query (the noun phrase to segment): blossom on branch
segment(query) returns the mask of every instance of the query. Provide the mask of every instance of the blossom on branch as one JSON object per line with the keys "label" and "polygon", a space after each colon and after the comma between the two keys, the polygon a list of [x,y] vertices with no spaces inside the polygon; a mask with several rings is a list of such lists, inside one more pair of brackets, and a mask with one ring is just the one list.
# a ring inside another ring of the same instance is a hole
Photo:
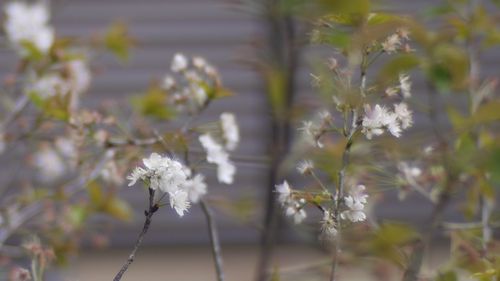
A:
{"label": "blossom on branch", "polygon": [[54,41],[54,30],[49,24],[49,20],[50,16],[49,9],[45,3],[41,2],[30,4],[16,1],[8,3],[5,7],[6,20],[5,22],[4,29],[9,41],[21,56],[27,56],[32,48],[45,55],[51,47]]}
{"label": "blossom on branch", "polygon": [[152,153],[149,158],[144,158],[143,163],[145,167],[136,167],[131,174],[126,178],[130,181],[129,186],[134,185],[139,180],[141,180],[147,184],[149,188],[156,190],[160,190],[169,194],[171,207],[175,209],[179,216],[183,216],[184,212],[189,208],[188,194],[184,189],[188,181],[185,166],[177,160],[169,157],[164,157],[156,153]]}
{"label": "blossom on branch", "polygon": [[239,142],[239,129],[237,124],[236,119],[234,114],[225,112],[220,115],[220,118],[223,136],[225,143],[225,148],[230,151],[235,149],[236,147]]}
{"label": "blossom on branch", "polygon": [[199,136],[199,140],[205,150],[207,154],[206,161],[217,165],[217,174],[219,182],[230,184],[233,182],[234,175],[236,171],[236,168],[229,158],[229,154],[225,150],[222,145],[215,141],[215,139],[209,134],[206,134]]}

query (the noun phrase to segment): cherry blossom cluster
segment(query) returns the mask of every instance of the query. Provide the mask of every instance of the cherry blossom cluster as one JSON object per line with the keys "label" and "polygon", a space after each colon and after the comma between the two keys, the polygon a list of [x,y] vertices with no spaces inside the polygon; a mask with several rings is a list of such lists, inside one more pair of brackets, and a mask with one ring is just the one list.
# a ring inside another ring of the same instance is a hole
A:
{"label": "cherry blossom cluster", "polygon": [[37,2],[30,4],[29,3],[13,1],[6,4],[5,9],[6,19],[4,27],[7,36],[10,43],[21,56],[26,56],[30,54],[31,49],[35,49],[38,53],[46,54],[51,47],[54,41],[54,31],[52,27],[49,23],[50,15],[48,6],[43,2]]}
{"label": "cherry blossom cluster", "polygon": [[398,28],[395,33],[392,34],[387,37],[384,41],[380,43],[380,45],[383,51],[389,54],[395,53],[398,52],[411,52],[413,51],[410,46],[409,43],[409,32],[410,31],[405,28]]}
{"label": "cherry blossom cluster", "polygon": [[[350,184],[347,192],[342,198],[338,198],[338,195],[330,193],[316,175],[313,161],[309,160],[303,160],[297,166],[297,171],[304,176],[310,176],[322,186],[322,190],[317,192],[304,191],[292,189],[286,180],[276,186],[275,190],[277,193],[277,200],[285,211],[285,215],[291,217],[296,225],[303,222],[307,215],[305,207],[309,205],[319,208],[323,213],[323,218],[321,221],[321,238],[328,239],[334,238],[338,230],[340,219],[354,223],[361,222],[366,220],[365,207],[367,203],[368,196],[365,192],[365,186],[360,184]],[[323,204],[320,202],[329,202],[333,204]],[[311,195],[314,195],[314,199],[312,199]]]}
{"label": "cherry blossom cluster", "polygon": [[219,182],[227,184],[233,183],[234,175],[237,169],[230,159],[229,152],[235,149],[239,141],[239,129],[234,114],[225,112],[221,114],[219,123],[222,133],[219,140],[210,133],[206,133],[199,136],[199,141],[206,152],[206,162],[217,165],[217,177]]}
{"label": "cherry blossom cluster", "polygon": [[205,107],[210,100],[214,98],[211,89],[220,87],[220,77],[216,68],[206,61],[203,57],[197,56],[190,58],[181,53],[176,53],[173,57],[170,69],[173,74],[168,74],[164,77],[161,85],[163,89],[169,93],[169,102],[173,105],[180,111],[184,110],[190,113],[194,113]]}
{"label": "cherry blossom cluster", "polygon": [[408,108],[406,103],[403,102],[398,104],[394,104],[394,110],[392,111],[383,106],[376,104],[373,109],[370,105],[365,105],[364,109],[365,113],[362,120],[362,132],[368,139],[372,139],[372,137],[382,135],[386,130],[396,137],[400,137],[403,129],[409,128],[413,124],[412,113]]}
{"label": "cherry blossom cluster", "polygon": [[192,176],[191,170],[178,160],[167,156],[162,156],[156,153],[152,153],[149,158],[143,158],[144,167],[136,167],[126,179],[130,180],[129,186],[133,185],[139,180],[143,181],[151,190],[158,190],[168,194],[169,198],[170,206],[182,217],[189,208],[191,202],[196,203],[206,192],[206,184],[202,175],[196,175]]}

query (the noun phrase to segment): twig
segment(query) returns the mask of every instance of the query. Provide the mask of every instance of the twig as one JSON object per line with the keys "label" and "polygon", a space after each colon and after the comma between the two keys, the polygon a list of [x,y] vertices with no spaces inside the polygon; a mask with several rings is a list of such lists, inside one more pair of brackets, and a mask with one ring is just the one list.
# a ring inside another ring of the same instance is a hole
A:
{"label": "twig", "polygon": [[145,212],[145,220],[143,228],[139,235],[134,247],[127,260],[120,270],[116,275],[112,281],[119,281],[127,270],[130,265],[134,260],[137,251],[141,245],[145,235],[149,228],[154,214],[159,208],[158,204],[154,203],[155,190],[149,188],[149,208]]}
{"label": "twig", "polygon": [[[39,201],[29,205],[22,209],[13,213],[13,214],[9,219],[9,223],[4,227],[0,228],[0,246],[20,227],[30,219],[39,214],[43,207],[43,203]],[[93,180],[98,177],[103,168],[106,164],[114,155],[114,150],[108,150],[101,159],[91,172],[87,175],[83,175],[78,178],[71,184],[65,187],[64,192],[69,196],[73,195],[87,185],[87,183]],[[15,205],[14,208],[18,208]]]}
{"label": "twig", "polygon": [[212,253],[218,281],[224,281],[223,261],[222,256],[220,243],[216,226],[212,211],[207,204],[204,199],[200,199],[200,204],[204,213],[206,217],[208,227]]}
{"label": "twig", "polygon": [[[357,121],[357,114],[356,110],[352,110],[352,119],[350,128],[347,137],[347,141],[342,157],[342,165],[340,170],[338,173],[338,181],[336,203],[335,205],[334,216],[338,220],[340,213],[340,201],[344,197],[345,173],[346,169],[349,164],[350,149],[351,149],[353,141],[353,137],[358,128]],[[336,269],[338,265],[338,260],[341,250],[340,244],[341,242],[341,232],[339,226],[334,247],[333,259],[332,268],[331,272],[330,279],[332,281],[336,280]],[[343,122],[347,123],[347,119]]]}
{"label": "twig", "polygon": [[29,103],[29,97],[26,95],[22,95],[16,102],[12,111],[8,114],[3,122],[0,126],[0,134],[3,134],[7,128],[10,123],[14,121]]}

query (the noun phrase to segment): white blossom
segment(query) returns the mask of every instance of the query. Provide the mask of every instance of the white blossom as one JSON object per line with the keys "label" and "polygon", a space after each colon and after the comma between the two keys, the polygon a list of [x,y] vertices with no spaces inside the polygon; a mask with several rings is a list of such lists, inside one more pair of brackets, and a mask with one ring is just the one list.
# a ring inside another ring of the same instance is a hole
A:
{"label": "white blossom", "polygon": [[204,106],[208,98],[208,96],[205,89],[204,88],[199,86],[200,85],[194,85],[196,86],[192,87],[192,91],[194,95],[194,99],[198,106]]}
{"label": "white blossom", "polygon": [[399,77],[400,89],[402,94],[404,98],[408,98],[411,97],[411,88],[412,84],[410,80],[409,81],[409,76],[405,74],[400,74]]}
{"label": "white blossom", "polygon": [[295,224],[299,224],[307,217],[307,213],[305,211],[298,202],[293,202],[295,203],[290,205],[286,208],[285,213],[288,216],[294,217],[293,218]]}
{"label": "white blossom", "polygon": [[341,213],[341,218],[344,219],[349,220],[353,222],[363,221],[366,219],[366,215],[363,210],[365,205],[367,202],[368,195],[364,193],[365,187],[364,185],[353,185],[348,192],[349,195],[344,197],[344,203],[348,209]]}
{"label": "white blossom", "polygon": [[118,186],[122,185],[124,180],[122,174],[121,174],[115,161],[108,161],[104,166],[100,174],[101,177],[105,182]]}
{"label": "white blossom", "polygon": [[65,174],[66,170],[66,166],[61,156],[54,149],[49,146],[44,146],[34,154],[34,165],[38,171],[38,175],[41,181],[46,182],[50,182],[56,180],[60,178]]}
{"label": "white blossom", "polygon": [[383,50],[389,54],[396,52],[397,49],[401,44],[400,36],[396,33],[389,36],[387,38],[382,44],[382,46]]}
{"label": "white blossom", "polygon": [[311,145],[315,145],[315,127],[312,121],[303,121],[302,124],[302,128],[301,126],[298,130],[302,132],[303,139],[308,143]]}
{"label": "white blossom", "polygon": [[140,167],[136,167],[128,177],[127,175],[127,179],[130,181],[128,185],[129,186],[135,185],[138,180],[145,180],[147,176],[148,172],[144,168]]}
{"label": "white blossom", "polygon": [[297,171],[301,174],[303,175],[311,173],[314,168],[314,165],[312,161],[310,160],[304,160],[300,162],[299,162],[297,166]]}
{"label": "white blossom", "polygon": [[321,237],[324,239],[328,240],[332,240],[337,234],[337,230],[335,222],[333,217],[330,211],[326,210],[325,210],[323,214],[323,218],[321,221]]}
{"label": "white blossom", "polygon": [[193,66],[201,70],[202,70],[207,66],[207,62],[206,61],[203,57],[197,56],[196,56],[192,58]]}
{"label": "white blossom", "polygon": [[37,49],[40,53],[44,54],[48,52],[54,41],[54,32],[52,27],[48,24],[50,15],[47,5],[41,1],[36,3],[30,4],[19,1],[15,1],[8,3],[5,7],[6,20],[5,22],[4,29],[10,42],[22,57],[29,54],[29,50],[22,44],[28,43]]}
{"label": "white blossom", "polygon": [[205,179],[203,175],[199,174],[197,174],[197,175],[187,181],[184,185],[184,190],[188,193],[188,197],[190,201],[194,203],[198,203],[203,196],[207,193],[207,184],[205,183]]}
{"label": "white blossom", "polygon": [[136,167],[126,179],[130,180],[129,186],[135,184],[139,179],[147,183],[149,188],[153,190],[160,190],[169,194],[170,202],[171,207],[175,209],[179,216],[183,216],[184,213],[190,205],[188,198],[188,193],[184,189],[187,183],[187,171],[185,166],[177,160],[169,157],[164,157],[156,153],[152,153],[149,158],[144,158],[143,161],[145,168],[140,167]]}
{"label": "white blossom", "polygon": [[185,79],[192,83],[195,82],[202,82],[203,80],[203,79],[199,73],[199,72],[192,70],[186,70],[184,73],[184,75]]}
{"label": "white blossom", "polygon": [[28,91],[37,94],[40,98],[45,99],[52,97],[56,95],[66,95],[69,90],[68,85],[59,75],[53,74],[48,74],[33,82],[28,88]]}
{"label": "white blossom", "polygon": [[403,161],[399,163],[398,164],[398,169],[402,175],[404,181],[411,185],[417,185],[418,179],[421,175],[422,171],[419,167],[411,165],[408,163]]}
{"label": "white blossom", "polygon": [[277,184],[275,187],[278,194],[278,202],[282,203],[280,204],[285,204],[290,198],[291,194],[291,190],[287,181],[286,180],[281,184]]}
{"label": "white blossom", "polygon": [[362,132],[369,140],[374,136],[382,135],[384,133],[384,129],[387,129],[390,133],[396,137],[400,137],[402,130],[402,125],[410,126],[411,122],[411,115],[408,120],[407,112],[403,112],[403,107],[397,109],[401,112],[393,112],[389,111],[384,107],[377,104],[373,109],[369,105],[365,105],[365,114],[363,118],[362,125]]}
{"label": "white blossom", "polygon": [[79,59],[75,60],[67,62],[69,73],[70,89],[79,94],[85,92],[89,88],[91,81],[92,76],[88,64],[84,60]]}
{"label": "white blossom", "polygon": [[302,123],[302,127],[301,127],[297,130],[301,131],[303,140],[307,143],[312,146],[315,146],[322,149],[323,145],[319,140],[318,137],[319,129],[316,124],[312,121],[303,121]]}
{"label": "white blossom", "polygon": [[331,114],[330,112],[326,110],[323,110],[318,113],[318,115],[319,117],[322,122],[327,124],[331,123],[333,119]]}
{"label": "white blossom", "polygon": [[397,118],[401,123],[401,128],[406,129],[412,126],[413,122],[412,116],[412,112],[408,109],[408,107],[406,103],[400,103],[394,105],[394,111]]}
{"label": "white blossom", "polygon": [[170,196],[170,204],[173,209],[177,212],[181,218],[190,206],[190,203],[188,199],[188,193],[182,190],[178,190],[174,192],[169,194]]}
{"label": "white blossom", "polygon": [[182,54],[180,53],[176,53],[173,58],[172,60],[171,67],[171,71],[174,72],[180,72],[186,70],[188,65],[188,61],[186,57]]}
{"label": "white blossom", "polygon": [[236,173],[236,168],[229,158],[229,155],[220,144],[215,141],[210,134],[204,134],[199,137],[199,140],[207,154],[207,162],[212,163],[217,165],[217,174],[219,182],[230,184],[233,182],[235,171]]}
{"label": "white blossom", "polygon": [[364,204],[356,200],[352,197],[351,196],[347,196],[343,198],[345,204],[349,209],[342,212],[341,214],[341,218],[344,219],[349,220],[352,222],[357,222],[364,221],[366,218],[366,214],[363,212],[364,208]]}
{"label": "white blossom", "polygon": [[366,204],[367,202],[368,195],[364,193],[364,192],[366,188],[364,185],[354,185],[356,186],[352,186],[349,191],[349,195],[353,198],[353,200],[357,201],[363,204]]}
{"label": "white blossom", "polygon": [[221,126],[222,128],[223,137],[225,141],[225,148],[230,151],[234,150],[239,142],[239,130],[237,122],[234,114],[225,112],[220,115]]}
{"label": "white blossom", "polygon": [[362,133],[365,134],[368,139],[370,139],[374,136],[382,135],[384,132],[383,128],[383,124],[387,115],[386,109],[377,104],[373,109],[369,105],[365,105],[365,114],[363,118],[362,125]]}
{"label": "white blossom", "polygon": [[382,125],[386,127],[389,132],[394,136],[396,137],[400,137],[402,131],[400,123],[396,114],[392,112],[387,112],[384,118],[383,117]]}
{"label": "white blossom", "polygon": [[168,75],[167,75],[163,78],[161,86],[163,88],[161,89],[168,90],[172,89],[175,85],[176,84],[175,80],[172,76]]}

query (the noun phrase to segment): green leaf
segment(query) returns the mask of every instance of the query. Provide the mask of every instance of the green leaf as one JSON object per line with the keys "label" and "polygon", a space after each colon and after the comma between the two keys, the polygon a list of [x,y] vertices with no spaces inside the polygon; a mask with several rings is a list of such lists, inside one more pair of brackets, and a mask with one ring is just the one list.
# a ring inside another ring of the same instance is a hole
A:
{"label": "green leaf", "polygon": [[109,27],[104,39],[105,46],[120,60],[123,62],[127,62],[130,56],[130,48],[132,45],[132,40],[128,34],[128,30],[126,25],[121,22],[116,22]]}
{"label": "green leaf", "polygon": [[90,200],[91,204],[97,207],[101,206],[104,200],[104,197],[101,186],[94,181],[94,182],[89,183],[87,186],[87,190]]}
{"label": "green leaf", "polygon": [[169,107],[167,100],[168,94],[156,84],[152,82],[152,84],[144,95],[134,97],[132,100],[132,103],[139,112],[143,115],[165,120],[171,119],[175,117],[175,110]]}
{"label": "green leaf", "polygon": [[128,203],[116,197],[106,198],[105,204],[103,207],[103,212],[117,219],[125,221],[130,221],[132,218],[132,211]]}
{"label": "green leaf", "polygon": [[88,217],[88,213],[85,207],[80,205],[72,205],[67,212],[66,215],[69,222],[71,224],[77,228],[81,227],[84,223]]}
{"label": "green leaf", "polygon": [[24,40],[20,42],[21,46],[24,48],[27,53],[27,54],[26,58],[30,60],[35,61],[41,60],[44,56],[44,54],[30,41]]}
{"label": "green leaf", "polygon": [[396,56],[383,66],[378,74],[377,81],[383,85],[388,87],[391,81],[398,80],[399,74],[411,71],[413,69],[418,66],[420,62],[419,58],[412,54],[401,54]]}
{"label": "green leaf", "polygon": [[418,234],[414,229],[407,225],[399,223],[384,223],[375,232],[371,242],[371,249],[374,254],[391,261],[400,266],[403,267],[405,263],[405,257],[399,249],[402,246],[416,240],[418,238]]}
{"label": "green leaf", "polygon": [[436,281],[456,281],[459,279],[454,271],[446,271],[448,272],[440,273],[439,273],[436,279]]}

